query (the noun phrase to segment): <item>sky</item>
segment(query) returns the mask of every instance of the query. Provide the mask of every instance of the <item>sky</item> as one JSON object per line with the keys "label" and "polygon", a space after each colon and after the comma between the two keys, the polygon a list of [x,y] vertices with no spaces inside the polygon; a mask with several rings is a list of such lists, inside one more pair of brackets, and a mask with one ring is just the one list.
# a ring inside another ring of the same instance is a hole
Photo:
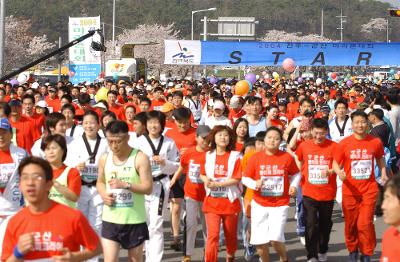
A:
{"label": "sky", "polygon": [[393,7],[400,7],[400,0],[380,0],[378,1],[390,3]]}

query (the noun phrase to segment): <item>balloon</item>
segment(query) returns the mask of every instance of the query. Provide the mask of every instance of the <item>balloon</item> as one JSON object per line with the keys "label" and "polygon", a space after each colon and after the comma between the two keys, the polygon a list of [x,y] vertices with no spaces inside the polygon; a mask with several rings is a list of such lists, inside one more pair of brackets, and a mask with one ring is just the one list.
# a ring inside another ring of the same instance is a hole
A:
{"label": "balloon", "polygon": [[264,71],[262,73],[263,76],[267,75],[267,73],[268,72]]}
{"label": "balloon", "polygon": [[75,72],[71,71],[68,72],[69,77],[71,77],[71,78],[75,76]]}
{"label": "balloon", "polygon": [[264,79],[269,79],[270,77],[270,76],[267,72],[264,76]]}
{"label": "balloon", "polygon": [[279,78],[279,74],[277,72],[273,72],[272,75],[274,79],[277,78]]}
{"label": "balloon", "polygon": [[331,78],[334,79],[336,79],[337,75],[335,72],[332,72],[331,74]]}
{"label": "balloon", "polygon": [[390,81],[394,80],[393,79],[393,77],[391,76],[387,79]]}
{"label": "balloon", "polygon": [[290,73],[294,72],[296,67],[295,62],[292,58],[287,58],[283,61],[282,65],[285,71]]}
{"label": "balloon", "polygon": [[395,70],[394,69],[390,69],[389,74],[393,75],[394,73],[395,75]]}
{"label": "balloon", "polygon": [[250,88],[249,84],[246,80],[242,80],[238,82],[237,82],[235,86],[235,95],[242,96],[246,95],[249,92]]}
{"label": "balloon", "polygon": [[300,84],[304,82],[304,79],[301,77],[300,76],[297,80],[298,83]]}
{"label": "balloon", "polygon": [[253,85],[250,81],[246,80],[249,86],[249,90],[248,93],[250,93],[252,91]]}
{"label": "balloon", "polygon": [[322,79],[321,78],[317,78],[316,81],[316,83],[317,85],[321,85],[322,83]]}
{"label": "balloon", "polygon": [[16,79],[12,79],[11,81],[10,79],[10,84],[13,86],[18,86],[19,84],[18,80]]}
{"label": "balloon", "polygon": [[118,79],[118,74],[116,71],[113,75],[113,79],[116,80]]}
{"label": "balloon", "polygon": [[255,83],[257,79],[256,80],[256,75],[252,73],[249,73],[245,75],[245,80],[247,80],[251,82],[251,84],[254,84]]}
{"label": "balloon", "polygon": [[396,74],[395,77],[396,80],[399,80],[400,78],[399,74]]}
{"label": "balloon", "polygon": [[24,73],[20,73],[18,76],[17,80],[21,85],[26,83],[28,81],[29,77],[29,75],[27,73],[23,72]]}
{"label": "balloon", "polygon": [[211,77],[209,81],[212,85],[216,84],[218,80],[216,77]]}
{"label": "balloon", "polygon": [[350,87],[353,85],[353,81],[349,80],[348,79],[346,83],[347,87],[351,88]]}

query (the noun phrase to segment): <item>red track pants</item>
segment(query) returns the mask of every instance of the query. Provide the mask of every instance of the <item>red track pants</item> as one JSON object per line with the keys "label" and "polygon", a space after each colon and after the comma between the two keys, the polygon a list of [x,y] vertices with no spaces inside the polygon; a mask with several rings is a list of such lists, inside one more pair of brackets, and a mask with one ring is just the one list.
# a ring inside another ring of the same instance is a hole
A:
{"label": "red track pants", "polygon": [[343,208],[345,223],[345,235],[346,245],[349,252],[353,252],[358,250],[365,255],[372,256],[376,245],[376,241],[375,228],[373,222],[374,213],[377,196],[377,193],[369,193],[367,194],[354,196],[350,195],[343,195]]}
{"label": "red track pants", "polygon": [[224,215],[215,214],[211,213],[206,213],[205,216],[207,228],[207,238],[205,252],[205,262],[218,262],[218,257],[219,237],[221,221],[222,221],[225,239],[227,254],[234,255],[237,249],[237,234],[238,218],[238,214]]}

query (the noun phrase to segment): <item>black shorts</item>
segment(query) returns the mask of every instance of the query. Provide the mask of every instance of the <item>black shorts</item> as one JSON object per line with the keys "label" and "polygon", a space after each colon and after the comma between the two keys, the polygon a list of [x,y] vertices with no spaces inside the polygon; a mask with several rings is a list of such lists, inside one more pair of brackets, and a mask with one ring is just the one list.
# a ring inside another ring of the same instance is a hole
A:
{"label": "black shorts", "polygon": [[106,239],[108,239],[117,242],[125,249],[129,249],[134,248],[142,244],[144,241],[149,240],[149,233],[148,228],[146,223],[136,224],[118,224],[102,221],[102,227],[101,236]]}
{"label": "black shorts", "polygon": [[186,178],[186,177],[183,173],[181,176],[172,187],[170,190],[170,198],[184,198],[184,186]]}

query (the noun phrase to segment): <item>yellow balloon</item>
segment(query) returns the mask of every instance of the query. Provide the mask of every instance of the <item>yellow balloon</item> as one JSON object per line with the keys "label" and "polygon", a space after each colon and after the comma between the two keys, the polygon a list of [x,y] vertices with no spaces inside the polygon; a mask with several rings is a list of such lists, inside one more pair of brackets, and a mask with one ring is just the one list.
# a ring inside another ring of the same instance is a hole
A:
{"label": "yellow balloon", "polygon": [[99,89],[96,94],[95,97],[96,102],[101,101],[99,100],[103,100],[107,101],[107,94],[109,90],[105,87],[103,87]]}

